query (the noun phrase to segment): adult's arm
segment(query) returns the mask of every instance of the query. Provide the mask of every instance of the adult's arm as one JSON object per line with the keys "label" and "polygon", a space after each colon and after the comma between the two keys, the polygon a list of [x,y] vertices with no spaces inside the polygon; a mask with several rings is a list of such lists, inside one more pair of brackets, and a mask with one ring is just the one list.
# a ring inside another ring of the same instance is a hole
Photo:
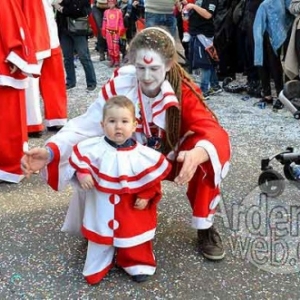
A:
{"label": "adult's arm", "polygon": [[[200,165],[206,174],[211,177],[212,182],[215,186],[219,185],[221,181],[226,175],[228,171],[231,152],[230,146],[230,142],[228,134],[211,112],[196,96],[194,92],[190,89],[188,85],[183,84],[182,89],[182,105],[181,118],[182,130],[181,134],[184,138],[179,151],[183,151],[183,155],[187,151],[186,155],[192,155],[188,151],[193,149],[193,153],[199,154],[203,161]],[[200,89],[194,84],[194,89],[200,94]]]}
{"label": "adult's arm", "polygon": [[46,146],[50,148],[53,154],[53,158],[40,173],[46,182],[55,190],[61,190],[68,184],[73,175],[75,170],[69,167],[69,158],[72,152],[74,145],[83,140],[89,137],[100,136],[103,134],[100,124],[102,117],[102,108],[105,102],[106,101],[100,96],[88,109],[85,114],[82,115],[70,120],[59,132],[46,141]]}

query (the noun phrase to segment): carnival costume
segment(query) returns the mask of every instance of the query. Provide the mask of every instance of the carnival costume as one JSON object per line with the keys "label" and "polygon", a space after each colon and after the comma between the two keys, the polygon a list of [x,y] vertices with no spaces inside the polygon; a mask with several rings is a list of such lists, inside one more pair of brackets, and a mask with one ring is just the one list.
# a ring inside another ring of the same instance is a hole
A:
{"label": "carnival costume", "polygon": [[111,66],[116,65],[114,66],[119,66],[120,62],[120,37],[125,34],[125,30],[123,21],[123,17],[121,9],[116,8],[113,8],[105,10],[104,15],[102,27],[102,36],[106,38],[108,51],[111,61]]}
{"label": "carnival costume", "polygon": [[[142,145],[132,140],[131,146],[125,145],[121,147],[110,142],[105,136],[84,140],[75,146],[70,161],[72,168],[78,172],[91,175],[94,182],[94,188],[86,190],[86,201],[83,218],[82,234],[89,240],[86,262],[83,273],[87,281],[92,284],[99,282],[112,267],[114,254],[116,249],[116,264],[121,267],[132,276],[142,274],[154,275],[156,267],[155,258],[152,249],[152,241],[154,237],[157,222],[156,205],[161,198],[161,182],[169,173],[171,166],[162,154],[148,147]],[[146,208],[141,211],[133,207],[137,198],[149,200]],[[77,189],[80,189],[78,181],[74,180]]]}

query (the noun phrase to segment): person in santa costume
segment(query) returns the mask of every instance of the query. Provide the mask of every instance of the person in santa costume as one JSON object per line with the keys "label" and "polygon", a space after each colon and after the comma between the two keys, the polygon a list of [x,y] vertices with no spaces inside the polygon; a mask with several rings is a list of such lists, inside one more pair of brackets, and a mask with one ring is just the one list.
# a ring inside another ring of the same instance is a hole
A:
{"label": "person in santa costume", "polygon": [[88,246],[86,260],[83,272],[85,278],[89,284],[95,284],[101,281],[108,271],[112,268],[114,255],[116,255],[116,264],[121,267],[137,282],[147,281],[156,269],[156,265],[152,242],[155,232],[157,220],[157,204],[161,197],[161,182],[169,173],[171,166],[164,156],[160,153],[135,141],[131,136],[136,128],[135,108],[132,102],[125,96],[114,96],[105,103],[103,110],[103,118],[101,123],[105,136],[91,138],[80,142],[75,146],[70,158],[70,165],[76,173],[77,180],[73,184],[74,188],[86,190],[86,204],[83,219],[82,234],[88,241]]}
{"label": "person in santa costume", "polygon": [[120,37],[124,35],[126,31],[124,27],[123,16],[121,9],[116,7],[116,0],[108,0],[108,4],[109,8],[104,11],[104,14],[102,26],[102,35],[106,40],[107,44],[107,48],[108,54],[110,58],[110,67],[118,67],[120,64]]}
{"label": "person in santa costume", "polygon": [[[54,15],[52,4],[55,5],[58,0],[39,0],[35,1],[27,0],[22,0],[23,4],[23,10],[32,33],[32,37],[36,51],[36,55],[41,68],[41,76],[38,78],[30,78],[29,85],[26,91],[26,103],[28,131],[30,137],[40,137],[44,129],[44,125],[51,131],[58,131],[67,121],[67,96],[65,84],[65,78],[62,52],[59,41],[57,26]],[[44,121],[42,116],[40,102],[40,95],[44,104]]]}
{"label": "person in santa costume", "polygon": [[[0,16],[1,23],[0,30],[0,125],[0,182],[6,182],[17,183],[22,180],[24,176],[20,166],[20,160],[23,154],[23,148],[26,149],[27,139],[26,117],[25,90],[28,85],[28,75],[37,77],[40,73],[40,69],[37,62],[33,43],[31,39],[31,35],[19,1],[12,0],[1,3]],[[7,23],[7,26],[2,25]]]}
{"label": "person in santa costume", "polygon": [[[172,169],[167,179],[172,180],[179,185],[187,185],[187,196],[192,209],[192,217],[191,224],[197,231],[199,250],[206,258],[213,260],[224,259],[225,253],[221,237],[213,225],[215,212],[221,199],[220,186],[222,180],[227,174],[229,170],[229,162],[231,153],[229,136],[219,123],[215,115],[204,102],[202,91],[178,63],[175,42],[172,36],[166,31],[158,27],[150,27],[141,31],[133,38],[128,51],[128,57],[130,64],[115,70],[111,79],[101,88],[98,98],[88,109],[86,113],[68,122],[61,131],[48,140],[44,148],[33,148],[22,157],[22,168],[26,177],[38,170],[52,188],[56,190],[63,189],[69,182],[68,176],[62,176],[69,164],[68,160],[71,154],[73,145],[89,137],[103,135],[102,131],[97,124],[106,100],[115,95],[124,95],[131,99],[136,109],[138,123],[134,138],[139,142],[155,148],[166,155],[172,165]],[[80,232],[86,201],[85,194],[76,191],[71,203],[62,230],[70,232]]]}

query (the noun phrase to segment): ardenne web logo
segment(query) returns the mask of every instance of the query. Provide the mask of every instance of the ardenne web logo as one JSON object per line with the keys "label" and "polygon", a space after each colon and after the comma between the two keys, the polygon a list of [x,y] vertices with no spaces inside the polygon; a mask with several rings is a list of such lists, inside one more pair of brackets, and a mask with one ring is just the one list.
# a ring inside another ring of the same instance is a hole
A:
{"label": "ardenne web logo", "polygon": [[231,235],[229,238],[230,249],[233,255],[237,258],[248,261],[260,269],[276,274],[288,274],[295,273],[300,271],[300,191],[293,183],[287,183],[283,194],[277,197],[269,197],[260,191],[259,186],[253,190],[243,199],[242,203],[226,203],[229,208],[227,210],[222,199],[219,205],[220,210],[216,216],[221,218],[225,227],[231,230]]}

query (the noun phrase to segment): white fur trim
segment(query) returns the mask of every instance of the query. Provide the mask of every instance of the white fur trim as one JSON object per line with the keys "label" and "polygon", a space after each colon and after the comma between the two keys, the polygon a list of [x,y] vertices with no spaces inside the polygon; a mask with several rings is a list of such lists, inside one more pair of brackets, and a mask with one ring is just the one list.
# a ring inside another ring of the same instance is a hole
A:
{"label": "white fur trim", "polygon": [[214,176],[214,182],[215,186],[218,186],[220,184],[221,180],[221,172],[222,168],[218,155],[217,151],[214,145],[209,141],[205,140],[202,140],[198,142],[195,147],[203,147],[207,152],[210,158],[211,164],[212,164],[215,175]]}
{"label": "white fur trim", "polygon": [[0,180],[1,180],[14,183],[19,183],[24,177],[24,175],[20,175],[6,172],[2,170],[0,170]]}
{"label": "white fur trim", "polygon": [[123,269],[128,273],[128,274],[132,276],[137,275],[143,275],[141,274],[149,275],[153,275],[155,273],[156,269],[156,267],[143,265],[135,265],[137,266],[127,267]]}
{"label": "white fur trim", "polygon": [[224,179],[228,173],[229,172],[230,164],[228,160],[223,166],[221,173],[222,180],[223,179]]}
{"label": "white fur trim", "polygon": [[205,218],[201,217],[197,217],[193,216],[192,219],[192,224],[191,226],[196,229],[206,229],[210,228],[213,224],[214,218],[214,214],[209,214],[208,217]]}
{"label": "white fur trim", "polygon": [[217,195],[211,202],[209,206],[210,211],[211,210],[214,210],[217,206],[221,199],[220,195]]}

